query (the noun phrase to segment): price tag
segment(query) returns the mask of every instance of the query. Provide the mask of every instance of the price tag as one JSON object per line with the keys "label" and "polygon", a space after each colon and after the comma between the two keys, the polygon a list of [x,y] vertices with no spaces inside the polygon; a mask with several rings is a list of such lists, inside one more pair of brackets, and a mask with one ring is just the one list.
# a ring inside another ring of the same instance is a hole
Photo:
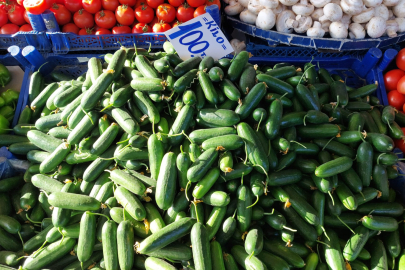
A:
{"label": "price tag", "polygon": [[203,58],[206,56],[210,56],[217,60],[233,52],[233,48],[232,47],[220,29],[209,13],[205,13],[191,20],[165,32],[165,35],[175,48],[181,59],[185,60],[192,57],[199,56]]}

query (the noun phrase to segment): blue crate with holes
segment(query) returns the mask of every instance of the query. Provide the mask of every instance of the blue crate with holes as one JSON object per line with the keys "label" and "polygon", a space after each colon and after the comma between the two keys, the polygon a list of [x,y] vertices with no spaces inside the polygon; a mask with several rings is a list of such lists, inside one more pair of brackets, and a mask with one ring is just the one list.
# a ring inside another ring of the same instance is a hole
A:
{"label": "blue crate with holes", "polygon": [[121,46],[130,47],[134,47],[135,45],[139,48],[162,48],[163,44],[167,39],[165,35],[156,33],[134,34],[123,34],[117,35],[113,34],[109,35],[78,35],[70,33],[53,32],[55,33],[46,33],[52,42],[52,52],[60,54],[66,54],[70,52],[85,51],[118,50]]}
{"label": "blue crate with holes", "polygon": [[0,35],[0,49],[6,50],[11,45],[15,45],[21,47],[21,48],[30,45],[34,46],[41,52],[51,52],[52,46],[50,41],[44,32],[30,31],[32,32],[18,32],[12,35]]}

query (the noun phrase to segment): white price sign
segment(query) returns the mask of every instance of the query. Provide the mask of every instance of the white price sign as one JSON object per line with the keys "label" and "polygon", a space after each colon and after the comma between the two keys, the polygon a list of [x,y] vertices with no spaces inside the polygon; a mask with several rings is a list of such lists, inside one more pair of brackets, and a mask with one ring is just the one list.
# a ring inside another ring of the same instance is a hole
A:
{"label": "white price sign", "polygon": [[165,32],[165,34],[176,50],[181,59],[185,60],[192,57],[199,56],[203,58],[206,56],[210,56],[217,60],[233,52],[233,48],[209,13],[205,13],[191,20]]}

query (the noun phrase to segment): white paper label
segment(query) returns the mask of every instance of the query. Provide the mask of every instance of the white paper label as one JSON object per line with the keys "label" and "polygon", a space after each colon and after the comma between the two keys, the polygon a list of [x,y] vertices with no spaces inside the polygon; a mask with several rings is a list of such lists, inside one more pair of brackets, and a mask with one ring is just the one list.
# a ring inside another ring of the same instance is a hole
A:
{"label": "white paper label", "polygon": [[217,60],[233,52],[233,48],[232,47],[220,29],[209,13],[205,13],[191,20],[165,32],[165,34],[176,50],[181,59],[185,60],[197,56],[204,58],[206,56],[210,56]]}

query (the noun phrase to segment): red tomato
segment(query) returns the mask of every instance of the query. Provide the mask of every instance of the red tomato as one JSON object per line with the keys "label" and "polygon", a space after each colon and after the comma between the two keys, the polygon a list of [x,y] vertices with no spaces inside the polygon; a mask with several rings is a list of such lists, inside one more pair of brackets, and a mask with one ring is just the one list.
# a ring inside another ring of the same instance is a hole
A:
{"label": "red tomato", "polygon": [[5,0],[0,1],[0,8],[7,11],[14,5],[16,4],[16,1],[14,0]]}
{"label": "red tomato", "polygon": [[149,25],[145,23],[139,23],[135,25],[132,30],[132,33],[140,34],[145,33],[151,32],[151,29]]}
{"label": "red tomato", "polygon": [[26,23],[25,19],[24,18],[24,11],[25,11],[23,7],[18,5],[14,5],[8,12],[8,18],[11,23],[18,25],[22,25]]}
{"label": "red tomato", "polygon": [[182,22],[186,22],[194,18],[194,8],[190,7],[187,3],[185,3],[177,9],[177,12],[176,17],[178,21]]}
{"label": "red tomato", "polygon": [[74,14],[73,19],[74,23],[80,28],[92,28],[94,25],[94,19],[92,14],[83,9],[80,10]]}
{"label": "red tomato", "polygon": [[108,10],[115,11],[119,5],[120,4],[118,0],[102,0],[102,7],[104,10]]}
{"label": "red tomato", "polygon": [[213,5],[217,5],[220,10],[221,5],[220,0],[206,0],[205,5],[209,6]]}
{"label": "red tomato", "polygon": [[23,1],[25,0],[17,0],[17,4],[21,6],[23,6]]}
{"label": "red tomato", "polygon": [[199,6],[199,7],[195,9],[194,16],[194,18],[206,13],[205,8],[207,6],[203,5],[205,6]]}
{"label": "red tomato", "polygon": [[94,14],[101,10],[101,0],[82,0],[82,4],[84,9],[88,12],[92,14]]}
{"label": "red tomato", "polygon": [[196,8],[202,5],[204,5],[206,0],[187,0],[187,2],[191,7],[195,7]]}
{"label": "red tomato", "polygon": [[69,33],[71,33],[78,34],[80,29],[73,23],[67,23],[69,24],[64,25],[62,29],[62,32]]}
{"label": "red tomato", "polygon": [[155,16],[151,22],[150,21],[149,25],[152,26],[160,21],[159,20],[156,16]]}
{"label": "red tomato", "polygon": [[155,33],[165,32],[166,31],[171,29],[171,28],[170,24],[166,23],[157,23],[153,25],[152,31]]}
{"label": "red tomato", "polygon": [[94,33],[97,35],[104,35],[111,34],[111,31],[107,29],[101,28],[100,28]]}
{"label": "red tomato", "polygon": [[31,24],[31,23],[28,16],[28,12],[29,11],[25,10],[24,15],[24,21],[25,19],[26,23]]}
{"label": "red tomato", "polygon": [[119,0],[120,4],[123,5],[127,5],[131,7],[135,6],[135,5],[137,1],[138,0]]}
{"label": "red tomato", "polygon": [[115,34],[130,34],[132,32],[131,27],[127,26],[115,26],[114,28],[113,26],[112,33]]}
{"label": "red tomato", "polygon": [[160,5],[164,3],[164,0],[146,0],[147,4],[151,7],[155,9]]}
{"label": "red tomato", "polygon": [[164,22],[170,23],[170,22],[174,21],[174,20],[176,16],[176,11],[174,7],[169,4],[161,4],[163,5],[159,5],[156,11],[156,16],[157,14],[158,19]]}
{"label": "red tomato", "polygon": [[142,5],[143,7],[143,5],[147,5],[147,1],[145,0],[137,0],[136,3],[135,8]]}
{"label": "red tomato", "polygon": [[405,76],[405,72],[399,69],[395,69],[387,72],[384,76],[384,82],[386,90],[387,91],[396,90],[397,88],[397,84],[400,78],[403,78],[401,77]]}
{"label": "red tomato", "polygon": [[70,22],[71,22],[72,16],[70,12],[64,5],[58,4],[55,3],[51,9],[50,10],[54,13],[56,20],[58,23],[58,24],[63,26],[64,25]]}
{"label": "red tomato", "polygon": [[122,25],[130,25],[134,22],[135,18],[135,14],[133,9],[130,7],[126,5],[122,5],[117,8],[115,12],[115,15],[118,23]]}
{"label": "red tomato", "polygon": [[0,27],[1,27],[7,23],[8,21],[7,11],[6,11],[2,9],[0,9]]}
{"label": "red tomato", "polygon": [[65,1],[63,0],[55,0],[55,3],[60,4],[64,4]]}
{"label": "red tomato", "polygon": [[387,97],[388,95],[388,101],[389,105],[390,105],[398,110],[402,110],[405,102],[405,96],[400,93],[396,90],[391,90],[393,91],[388,92]]}
{"label": "red tomato", "polygon": [[170,4],[175,7],[178,7],[183,4],[185,0],[168,0],[169,4]]}
{"label": "red tomato", "polygon": [[154,10],[149,6],[140,6],[135,9],[135,16],[137,21],[141,23],[149,23],[153,20],[154,16]]}
{"label": "red tomato", "polygon": [[17,33],[19,30],[19,26],[14,24],[7,24],[3,25],[0,29],[0,34],[4,34],[11,35]]}
{"label": "red tomato", "polygon": [[67,9],[71,12],[74,13],[78,11],[83,8],[82,1],[80,0],[64,0],[64,4]]}
{"label": "red tomato", "polygon": [[405,152],[405,141],[402,139],[394,139],[395,147],[400,149],[404,154]]}
{"label": "red tomato", "polygon": [[171,26],[172,28],[176,27],[182,23],[178,21],[174,21]]}
{"label": "red tomato", "polygon": [[87,28],[83,28],[85,29],[80,29],[80,32],[79,30],[78,35],[94,35],[95,33],[93,29]]}
{"label": "red tomato", "polygon": [[405,49],[401,49],[396,57],[396,64],[398,68],[404,71],[405,71]]}
{"label": "red tomato", "polygon": [[109,29],[114,27],[116,23],[116,19],[114,14],[112,11],[108,10],[102,10],[95,14],[95,21],[96,23],[99,27]]}
{"label": "red tomato", "polygon": [[38,15],[42,14],[45,10],[49,8],[48,4],[46,0],[24,0],[23,3],[24,6],[27,11],[33,14]]}
{"label": "red tomato", "polygon": [[397,88],[398,92],[402,93],[400,94],[405,94],[405,76],[404,76],[400,79],[399,80],[397,84]]}
{"label": "red tomato", "polygon": [[29,32],[33,30],[32,26],[29,24],[25,24],[21,26],[19,30],[19,31],[24,32]]}

